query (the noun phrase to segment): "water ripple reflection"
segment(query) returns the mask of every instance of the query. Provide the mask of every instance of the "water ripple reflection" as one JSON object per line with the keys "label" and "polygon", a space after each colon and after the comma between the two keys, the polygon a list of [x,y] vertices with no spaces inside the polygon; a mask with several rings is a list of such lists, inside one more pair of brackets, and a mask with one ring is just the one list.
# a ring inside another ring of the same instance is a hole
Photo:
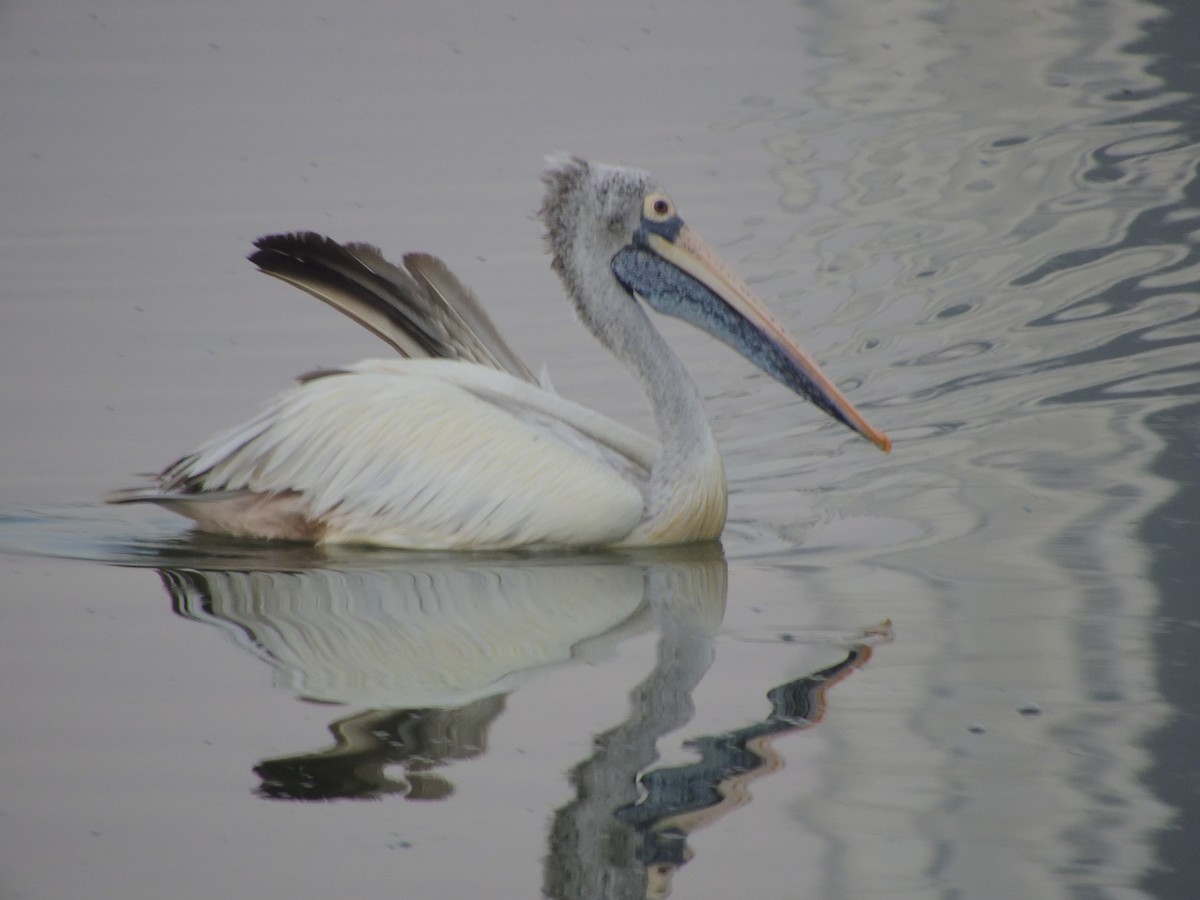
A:
{"label": "water ripple reflection", "polygon": [[[948,500],[968,486],[1003,481],[1011,492],[1034,488],[1019,485],[1022,469],[992,470],[993,455],[978,453],[980,442],[1001,447],[1009,460],[1020,443],[1040,445],[1028,462],[1070,458],[1077,446],[1108,447],[1113,470],[1088,467],[1093,484],[1124,480],[1131,459],[1147,453],[1154,441],[1130,433],[1129,420],[1196,393],[1200,300],[1191,292],[1200,263],[1195,217],[1187,205],[1196,152],[1196,126],[1156,88],[1137,56],[1113,51],[1139,32],[1140,15],[1110,6],[1062,18],[1060,31],[996,22],[977,4],[954,11],[951,27],[899,3],[904,29],[856,17],[854,6],[814,17],[813,46],[840,59],[813,94],[820,107],[796,112],[791,123],[775,108],[780,134],[766,145],[775,158],[781,209],[795,228],[771,257],[792,261],[811,276],[771,275],[769,289],[799,305],[788,318],[816,322],[809,342],[829,353],[832,368],[865,410],[891,432],[897,449],[889,460],[869,459],[842,443],[834,460],[802,457],[789,476],[761,459],[795,459],[808,429],[771,430],[731,441],[729,466],[739,487],[733,509],[739,521],[765,511],[769,530],[799,548],[823,545],[821,517],[894,517],[893,548],[913,548],[932,533],[944,541],[974,529],[982,509],[952,511]],[[986,27],[1012,33],[1003,43],[1008,77],[981,93],[977,82],[995,48],[946,44],[946,27],[969,34]],[[800,495],[816,483],[829,493],[859,498],[814,507]],[[768,553],[769,540],[758,547],[730,546],[733,555]],[[924,528],[898,524],[930,516]],[[768,409],[750,410],[770,421]]]}

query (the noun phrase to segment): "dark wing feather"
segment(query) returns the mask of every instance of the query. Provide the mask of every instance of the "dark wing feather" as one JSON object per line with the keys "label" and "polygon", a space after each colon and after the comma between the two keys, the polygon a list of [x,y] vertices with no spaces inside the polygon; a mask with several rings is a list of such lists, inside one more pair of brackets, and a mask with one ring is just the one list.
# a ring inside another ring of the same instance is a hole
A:
{"label": "dark wing feather", "polygon": [[536,384],[536,379],[505,343],[473,295],[434,257],[416,253],[406,258],[407,271],[388,262],[374,246],[358,243],[342,244],[318,234],[309,232],[265,236],[254,242],[258,250],[248,258],[264,272],[299,287],[363,325],[403,355],[412,358],[445,358],[490,366]]}

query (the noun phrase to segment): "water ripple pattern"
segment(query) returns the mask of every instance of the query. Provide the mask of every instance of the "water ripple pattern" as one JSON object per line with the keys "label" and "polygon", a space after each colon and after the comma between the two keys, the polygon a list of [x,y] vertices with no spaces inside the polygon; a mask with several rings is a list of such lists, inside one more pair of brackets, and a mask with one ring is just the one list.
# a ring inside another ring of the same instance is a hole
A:
{"label": "water ripple pattern", "polygon": [[[896,441],[890,458],[870,458],[842,443],[835,457],[803,456],[800,468],[766,467],[754,460],[786,458],[804,436],[799,429],[765,428],[769,451],[749,435],[729,456],[736,521],[759,517],[729,540],[731,556],[808,560],[807,583],[880,598],[898,620],[938,637],[899,682],[925,685],[928,701],[911,725],[930,742],[926,774],[942,784],[938,800],[896,786],[861,801],[927,812],[892,826],[943,850],[936,873],[948,883],[985,884],[991,867],[1024,872],[1012,895],[1043,896],[1136,878],[1149,865],[1148,837],[1167,823],[1167,812],[1135,773],[1150,764],[1142,745],[1168,718],[1153,684],[1150,636],[1141,626],[1158,606],[1144,549],[1128,538],[1173,488],[1152,470],[1162,442],[1146,423],[1198,394],[1200,319],[1196,97],[1175,91],[1155,72],[1153,7],[1119,4],[1050,9],[1039,3],[946,5],[901,2],[877,6],[825,5],[811,16],[810,47],[830,62],[816,94],[755,107],[754,118],[773,117],[779,133],[769,141],[782,212],[760,228],[781,234],[774,252],[759,255],[773,273],[763,293],[792,299],[788,319],[815,323],[803,332],[863,407]],[[965,702],[985,720],[1002,696],[1018,695],[1036,683],[1080,704],[1031,746],[1008,748],[1006,765],[1033,773],[1047,753],[1061,753],[1068,778],[1017,793],[991,782],[981,761],[943,749],[953,710]],[[865,836],[848,848],[834,878],[855,896],[892,895],[910,871],[884,843]],[[1017,843],[997,819],[963,817],[947,832],[942,811],[955,805],[995,811],[1011,802],[1038,824]],[[808,809],[810,821],[834,840],[837,810]],[[1029,864],[1041,857],[1082,860],[1069,874]],[[988,861],[969,845],[996,839],[1009,835]],[[854,761],[869,770],[886,759],[857,749]],[[851,860],[890,859],[886,873]],[[819,484],[805,517],[791,512]],[[761,408],[747,413],[772,424],[782,419]]]}
{"label": "water ripple pattern", "polygon": [[[962,499],[972,489],[1009,484],[1007,506],[1031,500],[1033,472],[1078,453],[1105,454],[1123,481],[1131,476],[1128,458],[1152,450],[1153,440],[1130,420],[1197,393],[1195,343],[1200,334],[1195,213],[1189,210],[1196,151],[1195,120],[1146,73],[1146,60],[1118,48],[1133,45],[1146,12],[1104,3],[1046,29],[1040,4],[1020,4],[1030,16],[977,4],[931,15],[923,3],[898,3],[876,21],[855,7],[827,9],[812,18],[811,49],[831,61],[819,88],[787,107],[780,101],[754,107],[752,118],[770,117],[780,133],[769,140],[782,212],[761,231],[790,229],[773,248],[750,258],[774,273],[756,287],[791,304],[786,317],[798,323],[856,399],[891,432],[897,448],[890,460],[873,458],[839,443],[836,461],[805,456],[805,428],[767,427],[767,452],[759,435],[734,436],[728,462],[739,492],[732,511],[738,521],[765,510],[793,547],[825,546],[820,530],[840,516],[868,527],[860,551],[980,528],[980,510],[997,506]],[[771,554],[768,528],[731,547],[733,554]],[[815,484],[828,494],[797,522],[786,519]],[[943,39],[988,28],[1004,36],[984,45]],[[1094,488],[1112,483],[1113,470],[1089,465]],[[753,411],[772,423],[786,420],[761,407]]]}

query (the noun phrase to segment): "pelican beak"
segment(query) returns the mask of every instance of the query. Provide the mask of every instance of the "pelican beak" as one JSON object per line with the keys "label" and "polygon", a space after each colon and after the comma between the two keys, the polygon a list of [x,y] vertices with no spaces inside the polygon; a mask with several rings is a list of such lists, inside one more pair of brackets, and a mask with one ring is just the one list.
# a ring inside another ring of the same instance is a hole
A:
{"label": "pelican beak", "polygon": [[620,251],[611,262],[614,273],[626,289],[636,292],[657,311],[685,319],[733,347],[761,369],[887,453],[892,448],[889,436],[870,425],[799,345],[767,307],[698,235],[676,218],[664,227],[646,227],[645,223],[635,236],[634,242]]}

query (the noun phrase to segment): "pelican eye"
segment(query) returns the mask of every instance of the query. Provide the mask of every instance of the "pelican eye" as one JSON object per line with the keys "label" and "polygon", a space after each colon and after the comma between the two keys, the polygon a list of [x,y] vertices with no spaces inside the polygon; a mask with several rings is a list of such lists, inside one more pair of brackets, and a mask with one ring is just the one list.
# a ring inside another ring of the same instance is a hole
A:
{"label": "pelican eye", "polygon": [[670,219],[674,214],[674,209],[669,199],[661,195],[651,195],[646,198],[643,205],[643,217],[655,221],[661,222]]}

